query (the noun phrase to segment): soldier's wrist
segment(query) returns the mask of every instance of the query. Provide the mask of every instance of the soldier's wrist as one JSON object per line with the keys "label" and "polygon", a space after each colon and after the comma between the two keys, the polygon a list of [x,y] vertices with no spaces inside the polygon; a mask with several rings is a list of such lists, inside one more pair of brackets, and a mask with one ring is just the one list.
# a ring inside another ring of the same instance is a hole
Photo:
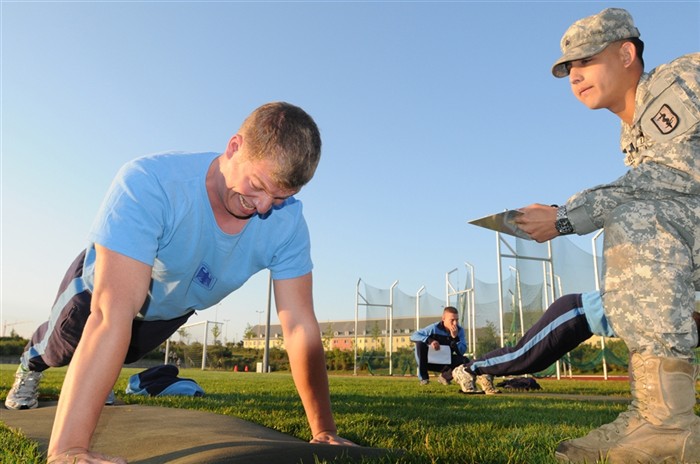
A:
{"label": "soldier's wrist", "polygon": [[556,214],[556,218],[555,225],[557,232],[561,235],[566,235],[574,233],[574,229],[569,219],[567,210],[566,205],[556,206],[558,205],[552,205],[557,208]]}

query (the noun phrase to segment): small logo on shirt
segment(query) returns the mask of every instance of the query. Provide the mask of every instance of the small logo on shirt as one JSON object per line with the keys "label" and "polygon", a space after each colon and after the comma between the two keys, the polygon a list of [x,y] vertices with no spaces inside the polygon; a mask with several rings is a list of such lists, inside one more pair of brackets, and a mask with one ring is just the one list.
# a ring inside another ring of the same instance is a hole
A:
{"label": "small logo on shirt", "polygon": [[652,119],[652,121],[662,134],[666,135],[670,133],[678,126],[679,122],[679,118],[667,104],[664,104]]}
{"label": "small logo on shirt", "polygon": [[214,277],[206,263],[202,263],[195,274],[193,281],[197,283],[203,287],[209,290],[213,288],[215,284],[217,279]]}

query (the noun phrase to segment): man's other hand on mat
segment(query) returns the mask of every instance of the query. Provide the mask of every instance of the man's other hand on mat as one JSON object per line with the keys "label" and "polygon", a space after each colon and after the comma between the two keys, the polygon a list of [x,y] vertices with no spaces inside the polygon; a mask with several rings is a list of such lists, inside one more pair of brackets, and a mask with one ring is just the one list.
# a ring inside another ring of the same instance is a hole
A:
{"label": "man's other hand on mat", "polygon": [[320,432],[313,437],[310,443],[315,444],[326,444],[348,446],[359,446],[347,439],[341,437],[335,433],[331,432],[327,432],[323,431],[325,432]]}
{"label": "man's other hand on mat", "polygon": [[47,464],[127,464],[127,462],[124,458],[107,456],[100,453],[94,452],[81,448],[71,448],[73,449],[66,450],[55,456],[49,456],[47,460]]}

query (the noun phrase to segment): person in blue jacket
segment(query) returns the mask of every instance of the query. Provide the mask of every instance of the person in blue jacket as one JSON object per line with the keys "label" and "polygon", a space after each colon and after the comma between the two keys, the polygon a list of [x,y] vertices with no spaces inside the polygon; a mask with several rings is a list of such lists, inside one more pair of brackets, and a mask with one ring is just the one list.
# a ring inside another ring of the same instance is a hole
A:
{"label": "person in blue jacket", "polygon": [[[448,385],[452,379],[452,370],[456,367],[462,365],[465,361],[464,355],[466,350],[466,345],[464,329],[458,323],[458,310],[452,306],[444,307],[441,321],[429,325],[413,333],[410,338],[415,344],[415,353],[418,366],[420,384],[425,385],[429,383],[429,376],[428,371],[434,371],[439,372],[438,381],[443,384]],[[446,349],[450,351],[450,364],[431,364],[428,359],[429,347],[437,351]]]}

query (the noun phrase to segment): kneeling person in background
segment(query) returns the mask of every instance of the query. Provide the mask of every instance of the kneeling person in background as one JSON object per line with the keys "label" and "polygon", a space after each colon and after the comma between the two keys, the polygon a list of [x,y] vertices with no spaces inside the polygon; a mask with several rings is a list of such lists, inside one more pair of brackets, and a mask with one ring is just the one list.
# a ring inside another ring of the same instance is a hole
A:
{"label": "kneeling person in background", "polygon": [[[434,323],[416,331],[410,337],[411,341],[415,343],[415,353],[419,371],[418,375],[421,385],[429,384],[429,371],[441,372],[437,379],[441,383],[447,385],[452,381],[452,370],[466,361],[464,354],[466,350],[466,344],[464,330],[458,323],[458,312],[456,308],[449,306],[444,309],[441,321]],[[449,364],[438,364],[430,363],[428,358],[429,346],[437,351],[444,350],[450,350],[450,359]]]}

